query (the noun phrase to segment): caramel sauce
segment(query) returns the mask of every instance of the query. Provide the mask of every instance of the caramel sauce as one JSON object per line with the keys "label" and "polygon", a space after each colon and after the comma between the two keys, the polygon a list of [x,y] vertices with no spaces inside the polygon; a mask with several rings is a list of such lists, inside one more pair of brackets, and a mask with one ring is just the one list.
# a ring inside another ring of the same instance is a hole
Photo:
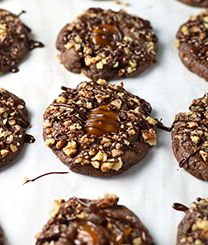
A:
{"label": "caramel sauce", "polygon": [[96,28],[93,31],[93,36],[92,40],[94,44],[104,46],[106,45],[111,46],[113,45],[114,41],[119,40],[120,40],[122,36],[120,32],[116,26],[108,24],[104,24],[100,25]]}
{"label": "caramel sauce", "polygon": [[80,226],[79,231],[78,238],[84,242],[88,243],[86,244],[90,244],[94,245],[99,244],[100,240],[101,240],[101,236],[100,235],[95,229],[95,228],[88,224],[85,224]]}
{"label": "caramel sauce", "polygon": [[100,106],[100,107],[93,109],[89,115],[87,119],[86,125],[85,128],[88,134],[93,135],[98,137],[103,135],[107,133],[116,132],[119,128],[120,125],[118,117],[108,106]]}

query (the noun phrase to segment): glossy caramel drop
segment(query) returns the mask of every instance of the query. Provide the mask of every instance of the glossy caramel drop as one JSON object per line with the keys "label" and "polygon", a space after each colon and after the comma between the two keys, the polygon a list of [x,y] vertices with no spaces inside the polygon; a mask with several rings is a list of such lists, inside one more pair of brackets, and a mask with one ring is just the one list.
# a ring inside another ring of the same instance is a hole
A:
{"label": "glossy caramel drop", "polygon": [[100,244],[101,239],[102,240],[101,236],[98,232],[92,225],[88,224],[84,224],[80,226],[78,232],[78,239],[81,241],[85,242],[87,244],[91,244],[93,245]]}
{"label": "glossy caramel drop", "polygon": [[92,40],[94,44],[104,46],[106,45],[111,46],[113,45],[114,41],[120,40],[122,36],[120,32],[116,26],[108,24],[101,24],[103,25],[99,25],[96,29],[93,30],[93,36]]}
{"label": "glossy caramel drop", "polygon": [[87,119],[86,125],[85,128],[88,134],[93,135],[98,137],[103,135],[107,133],[116,132],[119,128],[120,123],[119,122],[118,116],[107,106],[100,106],[100,107],[93,109],[89,115]]}

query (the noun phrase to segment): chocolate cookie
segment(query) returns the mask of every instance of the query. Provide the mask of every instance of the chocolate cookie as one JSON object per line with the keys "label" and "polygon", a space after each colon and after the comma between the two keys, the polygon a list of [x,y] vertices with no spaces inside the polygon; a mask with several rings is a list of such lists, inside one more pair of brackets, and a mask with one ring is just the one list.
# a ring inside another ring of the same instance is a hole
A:
{"label": "chocolate cookie", "polygon": [[144,245],[153,245],[154,243],[149,233],[136,215],[124,206],[117,204],[118,200],[117,196],[106,194],[103,199],[93,200],[72,198],[67,201],[61,200],[56,201],[54,209],[51,213],[51,218],[44,227],[41,233],[37,235],[36,245],[52,244],[56,245],[77,244],[86,244],[97,245],[112,244],[117,245],[121,244]]}
{"label": "chocolate cookie", "polygon": [[20,62],[26,55],[29,51],[36,47],[43,47],[43,44],[39,42],[30,39],[29,34],[32,31],[20,21],[19,16],[17,16],[4,9],[0,9],[0,73],[9,72],[18,72],[18,66]]}
{"label": "chocolate cookie", "polygon": [[73,171],[93,176],[110,176],[119,174],[137,163],[145,157],[149,149],[156,144],[156,134],[155,130],[159,122],[150,116],[151,108],[149,104],[142,99],[128,92],[120,85],[109,84],[104,80],[101,79],[96,82],[83,82],[75,89],[63,88],[64,92],[46,109],[44,116],[44,139],[47,146],[51,148],[60,159],[64,163]]}
{"label": "chocolate cookie", "polygon": [[194,245],[192,244],[201,245],[207,245],[208,243],[208,198],[204,199],[198,198],[196,202],[193,202],[190,208],[185,207],[184,205],[178,204],[174,204],[174,208],[178,210],[186,212],[185,213],[185,215],[178,227],[177,241],[176,245]]}
{"label": "chocolate cookie", "polygon": [[208,12],[204,12],[199,15],[190,17],[189,21],[182,25],[179,30],[176,37],[176,46],[178,47],[179,53],[180,58],[183,63],[190,71],[207,80],[208,80]]}
{"label": "chocolate cookie", "polygon": [[0,245],[4,245],[4,239],[3,232],[0,226]]}
{"label": "chocolate cookie", "polygon": [[197,7],[208,7],[208,0],[177,0],[179,1],[186,4]]}
{"label": "chocolate cookie", "polygon": [[24,101],[13,94],[1,88],[0,89],[0,169],[6,166],[14,160],[20,153],[24,145],[27,140],[25,130],[29,125],[28,117],[27,112]]}
{"label": "chocolate cookie", "polygon": [[80,16],[73,22],[65,26],[60,32],[57,39],[56,46],[60,53],[60,60],[67,70],[77,73],[82,72],[93,80],[96,80],[100,78],[109,79],[133,76],[139,74],[148,68],[152,64],[156,62],[157,46],[157,38],[153,32],[150,22],[129,14],[122,10],[118,12],[110,10],[105,10],[98,8],[89,8],[84,14]]}
{"label": "chocolate cookie", "polygon": [[180,113],[177,115],[173,124],[172,137],[172,146],[174,154],[178,162],[180,167],[182,167],[186,170],[191,174],[196,177],[203,180],[208,180],[208,94],[205,94],[202,98],[194,100],[193,101],[190,107],[190,112]]}

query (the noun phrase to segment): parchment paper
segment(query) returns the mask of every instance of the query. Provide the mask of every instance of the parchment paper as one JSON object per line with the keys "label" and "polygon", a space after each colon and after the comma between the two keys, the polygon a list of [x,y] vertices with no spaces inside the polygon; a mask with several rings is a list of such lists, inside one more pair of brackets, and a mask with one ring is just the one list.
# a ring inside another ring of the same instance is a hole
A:
{"label": "parchment paper", "polygon": [[184,67],[179,59],[174,43],[175,34],[180,24],[186,21],[190,15],[198,13],[200,9],[188,7],[173,0],[129,0],[130,7],[117,6],[113,1],[69,0],[5,0],[0,2],[0,7],[7,9],[17,14],[24,10],[28,12],[20,17],[33,30],[34,38],[43,42],[47,47],[34,50],[20,66],[20,72],[15,74],[7,74],[0,77],[0,85],[24,99],[27,104],[31,119],[32,126],[27,132],[34,135],[36,139],[36,144],[26,146],[21,156],[15,164],[0,173],[0,223],[6,233],[7,245],[31,245],[35,243],[34,235],[41,230],[48,218],[48,213],[53,205],[53,200],[59,198],[67,199],[72,196],[91,198],[102,197],[105,192],[116,193],[120,198],[120,203],[126,205],[138,215],[149,230],[158,245],[171,245],[175,244],[177,226],[183,215],[172,209],[173,202],[181,202],[188,205],[197,197],[207,197],[208,191],[208,184],[193,177],[179,167],[172,153],[171,146],[170,133],[160,132],[158,136],[158,144],[140,164],[120,176],[106,179],[88,177],[73,173],[65,175],[48,176],[34,183],[22,185],[25,176],[34,177],[48,171],[66,171],[67,169],[44,144],[42,137],[42,116],[45,109],[61,91],[59,87],[64,86],[74,87],[80,82],[88,78],[68,72],[56,60],[55,40],[60,29],[90,6],[116,9],[126,8],[129,12],[150,20],[159,38],[160,47],[157,66],[156,65],[140,76],[132,79],[124,79],[125,88],[150,102],[154,110],[154,115],[162,119],[167,126],[171,125],[175,113],[187,110],[192,99],[200,97],[208,90],[208,84],[202,79],[191,73]]}

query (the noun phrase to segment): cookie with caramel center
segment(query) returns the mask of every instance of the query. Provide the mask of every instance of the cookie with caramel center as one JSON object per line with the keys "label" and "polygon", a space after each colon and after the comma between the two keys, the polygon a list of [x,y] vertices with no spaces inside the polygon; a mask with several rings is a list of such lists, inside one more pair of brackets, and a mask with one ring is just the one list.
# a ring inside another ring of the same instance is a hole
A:
{"label": "cookie with caramel center", "polygon": [[131,15],[123,10],[116,12],[112,10],[106,10],[99,8],[90,8],[84,13],[71,23],[67,24],[60,32],[57,39],[56,46],[60,53],[60,62],[64,65],[67,70],[77,73],[83,73],[94,81],[100,78],[109,80],[114,78],[134,76],[140,74],[150,66],[156,62],[157,48],[157,38],[153,31],[150,22],[139,17]]}
{"label": "cookie with caramel center", "polygon": [[143,245],[155,245],[149,233],[137,216],[126,207],[118,204],[118,197],[108,194],[101,199],[96,200],[80,199],[75,197],[71,198],[67,201],[62,200],[58,200],[55,202],[55,206],[51,213],[52,216],[48,222],[37,236],[36,245],[54,244],[55,245],[78,244],[83,244],[98,245],[111,244],[118,245],[122,244]]}
{"label": "cookie with caramel center", "polygon": [[75,89],[63,88],[64,92],[47,108],[44,114],[44,128],[43,133],[46,144],[72,171],[93,176],[110,176],[119,174],[137,163],[145,157],[149,149],[156,144],[156,129],[158,121],[150,116],[151,112],[151,107],[149,103],[125,90],[122,85],[109,84],[104,80],[101,79],[95,82],[83,82]]}

